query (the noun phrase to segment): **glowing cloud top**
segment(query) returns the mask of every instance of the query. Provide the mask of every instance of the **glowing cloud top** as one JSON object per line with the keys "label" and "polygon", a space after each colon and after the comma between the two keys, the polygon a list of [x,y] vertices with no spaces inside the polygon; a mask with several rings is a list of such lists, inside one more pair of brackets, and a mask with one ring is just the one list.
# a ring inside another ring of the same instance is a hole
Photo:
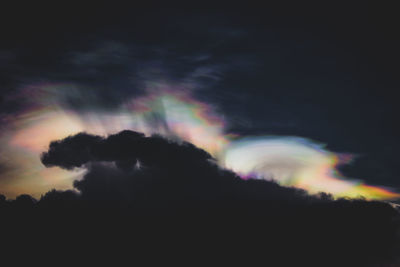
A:
{"label": "glowing cloud top", "polygon": [[360,181],[344,178],[337,170],[338,165],[343,164],[348,164],[352,158],[350,155],[341,155],[325,150],[323,146],[304,138],[290,137],[265,136],[263,137],[244,138],[232,143],[225,152],[223,160],[224,166],[240,174],[243,178],[254,177],[261,179],[274,180],[283,185],[296,187],[304,189],[312,193],[317,193],[322,191],[327,192],[339,197],[362,197],[377,199],[389,199],[398,198],[400,195],[385,189],[366,185]]}
{"label": "glowing cloud top", "polygon": [[147,96],[135,99],[128,105],[129,109],[138,117],[141,122],[142,128],[145,132],[149,131],[149,127],[152,133],[160,133],[171,138],[178,137],[183,140],[188,141],[205,150],[215,156],[222,151],[229,141],[229,136],[224,134],[225,123],[220,117],[215,115],[211,107],[190,97],[189,93],[173,91],[168,88],[163,88],[160,93],[154,93]]}

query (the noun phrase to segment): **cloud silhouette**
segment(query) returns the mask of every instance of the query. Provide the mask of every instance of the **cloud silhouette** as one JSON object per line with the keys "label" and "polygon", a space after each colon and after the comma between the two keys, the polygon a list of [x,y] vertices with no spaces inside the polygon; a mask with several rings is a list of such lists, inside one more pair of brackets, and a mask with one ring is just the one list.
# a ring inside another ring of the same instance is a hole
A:
{"label": "cloud silhouette", "polygon": [[[370,266],[389,266],[395,263],[399,244],[399,212],[388,203],[358,199],[333,199],[330,194],[309,195],[303,190],[281,186],[273,182],[253,179],[243,180],[231,171],[220,168],[209,154],[189,143],[172,141],[159,136],[148,136],[134,131],[123,131],[117,134],[103,137],[82,133],[51,143],[47,152],[42,154],[42,163],[49,167],[56,166],[67,169],[86,168],[86,173],[83,178],[74,182],[75,190],[60,191],[54,190],[48,192],[37,201],[25,194],[13,201],[0,198],[0,210],[7,222],[36,222],[27,226],[33,232],[39,231],[42,237],[67,232],[74,236],[87,236],[90,232],[99,237],[112,253],[109,244],[119,243],[124,238],[133,246],[138,246],[141,255],[172,255],[179,250],[179,256],[193,261],[194,257],[205,261],[215,259],[227,264],[240,261],[249,264],[259,262],[276,266],[291,266],[295,264],[303,266]],[[94,247],[96,242],[89,238],[87,242]]]}
{"label": "cloud silhouette", "polygon": [[52,142],[48,152],[43,153],[41,159],[44,165],[49,166],[57,166],[68,169],[81,166],[89,162],[96,162],[107,161],[114,162],[121,167],[130,163],[133,167],[138,161],[142,163],[146,166],[158,165],[163,166],[167,164],[175,165],[183,160],[187,163],[202,162],[212,158],[209,154],[203,150],[197,148],[193,145],[187,142],[183,142],[179,145],[175,144],[168,140],[156,135],[148,137],[141,133],[126,130],[114,135],[111,135],[107,138],[81,133],[63,140]]}

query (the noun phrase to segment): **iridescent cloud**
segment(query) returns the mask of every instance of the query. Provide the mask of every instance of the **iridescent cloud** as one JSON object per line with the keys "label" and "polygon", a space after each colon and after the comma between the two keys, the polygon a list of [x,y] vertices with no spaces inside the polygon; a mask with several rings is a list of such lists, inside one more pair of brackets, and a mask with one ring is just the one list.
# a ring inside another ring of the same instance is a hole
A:
{"label": "iridescent cloud", "polygon": [[350,179],[341,175],[337,168],[341,164],[349,164],[352,159],[352,155],[334,153],[325,149],[323,145],[304,138],[292,137],[263,136],[261,137],[246,137],[233,142],[227,147],[223,159],[223,166],[236,172],[244,178],[251,177],[255,177],[260,179],[275,180],[281,184],[287,186],[292,186],[304,189],[311,193],[326,192],[330,193],[338,197],[357,197],[361,196],[373,199],[391,199],[398,198],[400,195],[387,189],[366,185],[360,180]]}
{"label": "iridescent cloud", "polygon": [[71,180],[82,175],[84,171],[78,170],[71,172],[55,168],[46,169],[40,162],[39,157],[40,153],[46,150],[51,141],[84,131],[92,134],[105,135],[128,129],[139,131],[149,134],[157,133],[173,139],[188,141],[212,154],[222,166],[233,170],[244,178],[253,177],[261,179],[273,179],[283,185],[299,187],[313,193],[322,191],[331,193],[336,196],[356,197],[361,196],[372,199],[389,199],[400,198],[399,194],[380,187],[366,185],[359,180],[344,178],[337,170],[337,165],[349,163],[351,156],[328,151],[322,145],[305,138],[269,136],[257,137],[239,137],[226,133],[226,122],[223,117],[216,114],[212,106],[194,99],[186,88],[165,83],[150,83],[145,96],[126,100],[118,109],[112,111],[88,110],[78,112],[62,102],[63,93],[76,90],[73,85],[61,84],[45,84],[27,88],[22,91],[24,97],[29,96],[30,105],[13,118],[6,118],[8,130],[0,136],[0,143],[4,149],[0,158],[0,164],[7,166],[0,185],[4,193],[11,197],[23,193],[29,193],[37,196],[52,188],[64,189],[71,187]]}
{"label": "iridescent cloud", "polygon": [[127,106],[142,122],[144,132],[150,131],[154,133],[160,133],[171,138],[176,137],[190,142],[216,156],[220,153],[229,142],[229,135],[224,135],[225,121],[214,113],[211,106],[193,99],[188,93],[183,90],[177,91],[166,86],[155,92],[143,97],[132,100]]}

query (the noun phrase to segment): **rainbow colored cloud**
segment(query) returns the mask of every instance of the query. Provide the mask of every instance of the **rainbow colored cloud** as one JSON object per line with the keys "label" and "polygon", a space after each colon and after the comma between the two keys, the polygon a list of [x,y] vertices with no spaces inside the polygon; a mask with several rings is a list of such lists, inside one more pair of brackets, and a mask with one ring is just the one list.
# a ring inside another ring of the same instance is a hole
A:
{"label": "rainbow colored cloud", "polygon": [[9,128],[0,138],[0,142],[9,156],[0,158],[0,162],[10,170],[4,174],[9,177],[0,186],[12,196],[22,193],[30,193],[36,196],[52,188],[66,189],[72,185],[71,180],[84,174],[83,169],[70,172],[56,168],[47,169],[42,166],[39,159],[40,152],[45,151],[50,142],[82,131],[94,134],[105,135],[128,129],[139,131],[148,134],[160,134],[172,139],[188,141],[212,154],[220,166],[233,170],[244,179],[251,177],[261,179],[274,180],[283,185],[301,188],[311,193],[324,192],[330,193],[337,197],[361,197],[384,200],[400,198],[400,194],[381,187],[366,185],[359,179],[345,178],[338,170],[338,164],[350,164],[352,155],[335,153],[325,149],[324,145],[305,138],[281,136],[240,137],[226,132],[226,120],[215,113],[212,106],[194,99],[186,89],[162,83],[152,83],[147,90],[147,95],[127,100],[115,111],[75,111],[69,108],[60,101],[60,94],[72,85],[48,84],[27,88],[24,93],[32,96],[32,105],[17,116],[8,119]]}

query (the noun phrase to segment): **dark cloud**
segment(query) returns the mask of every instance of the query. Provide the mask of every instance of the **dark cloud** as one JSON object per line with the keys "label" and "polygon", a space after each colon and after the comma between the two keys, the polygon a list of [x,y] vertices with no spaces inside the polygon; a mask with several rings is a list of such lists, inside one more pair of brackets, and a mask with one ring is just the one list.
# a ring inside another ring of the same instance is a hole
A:
{"label": "dark cloud", "polygon": [[47,166],[58,166],[64,168],[85,167],[87,171],[83,178],[74,182],[75,191],[51,191],[42,196],[38,202],[27,196],[20,196],[14,201],[0,200],[3,215],[11,212],[15,217],[4,217],[7,223],[17,218],[31,216],[29,221],[37,221],[42,236],[68,229],[78,236],[96,232],[104,241],[112,235],[122,237],[117,241],[114,236],[110,242],[128,241],[133,246],[138,246],[141,253],[172,255],[174,250],[179,249],[179,258],[199,257],[203,260],[219,259],[226,263],[244,261],[249,264],[258,262],[282,266],[294,265],[323,266],[373,266],[377,263],[393,262],[399,245],[399,213],[388,204],[376,201],[334,199],[326,194],[311,196],[298,189],[282,187],[273,182],[261,180],[243,180],[230,171],[219,168],[208,153],[188,143],[177,143],[158,136],[147,137],[140,133],[125,130],[117,134],[103,137],[81,133],[50,144],[49,150],[42,155],[42,162]]}
{"label": "dark cloud", "polygon": [[130,60],[130,55],[132,48],[117,42],[106,42],[98,46],[94,51],[78,52],[71,52],[68,59],[72,64],[76,65],[80,65],[88,68],[93,67],[110,66],[124,64]]}
{"label": "dark cloud", "polygon": [[187,142],[182,142],[180,146],[158,135],[147,137],[142,133],[126,130],[116,134],[105,138],[84,133],[78,134],[59,141],[55,141],[50,144],[48,152],[43,153],[41,158],[43,163],[47,166],[58,166],[69,169],[75,167],[80,167],[85,164],[91,162],[111,161],[116,163],[117,166],[122,166],[126,163],[131,163],[133,165],[139,162],[145,166],[166,166],[170,165],[174,166],[182,161],[189,163],[195,164],[211,159],[211,156],[206,152]]}
{"label": "dark cloud", "polygon": [[[188,85],[200,89],[193,92],[196,98],[216,102],[230,122],[228,131],[246,135],[277,134],[302,136],[326,143],[332,151],[355,153],[361,156],[350,166],[343,169],[346,175],[364,180],[368,183],[400,187],[397,177],[399,143],[397,117],[399,110],[397,102],[399,49],[398,18],[395,8],[364,5],[323,6],[290,5],[277,9],[227,5],[207,10],[203,6],[188,10],[169,4],[168,9],[159,5],[121,7],[99,3],[95,5],[59,5],[50,11],[37,5],[2,9],[1,23],[2,41],[0,45],[0,113],[1,127],[7,129],[18,112],[30,106],[30,98],[18,91],[27,85],[46,83],[67,83],[72,85],[58,90],[60,101],[74,111],[118,108],[122,102],[141,93],[147,82],[162,82]],[[77,191],[49,191],[36,205],[25,196],[20,207],[53,206],[56,211],[63,205],[81,208],[94,199],[109,203],[114,199],[120,203],[135,203],[158,210],[171,211],[170,207],[179,206],[186,211],[196,202],[183,200],[209,197],[212,201],[208,208],[227,205],[236,216],[227,225],[234,222],[229,236],[233,239],[242,234],[243,241],[254,242],[245,233],[276,250],[302,251],[309,260],[307,239],[320,254],[319,259],[337,252],[341,266],[346,264],[346,257],[363,264],[373,257],[383,258],[382,253],[391,246],[386,237],[391,236],[392,209],[384,203],[346,200],[337,201],[307,196],[301,191],[283,188],[271,183],[256,181],[241,181],[234,174],[221,170],[209,163],[209,156],[187,144],[182,148],[161,138],[125,133],[113,140],[83,134],[55,143],[43,157],[43,163],[65,168],[84,167],[89,170],[84,179],[75,183]],[[248,214],[261,214],[265,209],[267,214],[265,218],[246,224]],[[254,249],[253,258],[259,258],[267,252]],[[181,177],[191,177],[185,185],[179,182]],[[12,202],[0,199],[0,204],[9,207]],[[282,238],[284,227],[290,234]],[[216,213],[230,209],[216,208]]]}

